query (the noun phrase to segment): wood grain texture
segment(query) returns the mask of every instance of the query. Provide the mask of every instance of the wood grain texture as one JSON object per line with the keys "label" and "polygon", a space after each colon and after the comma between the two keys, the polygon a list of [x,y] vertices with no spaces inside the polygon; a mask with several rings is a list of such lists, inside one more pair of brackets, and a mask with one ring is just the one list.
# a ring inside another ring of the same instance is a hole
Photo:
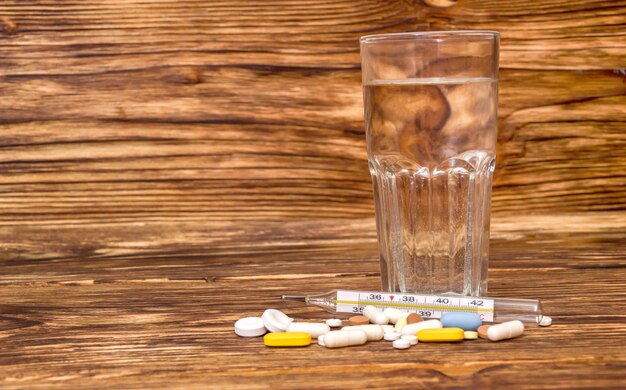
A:
{"label": "wood grain texture", "polygon": [[[3,297],[0,307],[0,369],[2,388],[45,387],[92,387],[257,388],[343,388],[355,385],[377,388],[400,387],[422,388],[499,387],[510,385],[519,388],[619,388],[626,377],[624,294],[626,258],[622,247],[626,236],[626,216],[623,212],[524,217],[494,217],[490,285],[491,295],[541,298],[545,311],[555,319],[551,328],[530,327],[522,338],[497,344],[483,340],[455,345],[420,345],[401,354],[384,341],[353,348],[328,351],[315,345],[303,349],[277,350],[264,347],[260,339],[242,339],[232,333],[233,322],[242,316],[257,315],[266,307],[278,307],[299,320],[321,320],[332,316],[318,309],[279,301],[281,293],[319,293],[337,288],[370,289],[379,287],[379,272],[372,219],[278,223],[220,224],[212,228],[196,226],[162,231],[158,225],[139,226],[61,227],[64,243],[40,229],[41,245],[56,248],[58,257],[2,262],[7,274],[0,288]],[[108,248],[90,255],[91,243],[80,238],[96,236],[97,232],[110,238]],[[156,233],[163,238],[160,246],[148,238]],[[25,243],[8,251],[17,255]]]}
{"label": "wood grain texture", "polygon": [[502,45],[501,58],[503,65],[517,68],[532,69],[623,69],[625,64],[623,56],[626,49],[626,32],[624,28],[626,21],[626,4],[623,0],[611,1],[587,1],[545,0],[529,3],[523,0],[502,1],[492,0],[466,0],[453,7],[421,7],[417,10],[421,20],[426,20],[432,29],[487,29],[501,32]]}
{"label": "wood grain texture", "polygon": [[[626,380],[625,335],[626,127],[626,1],[488,1],[271,0],[262,3],[232,0],[105,0],[92,2],[3,0],[0,5],[0,365],[0,388],[350,388],[356,385],[374,388],[621,388]],[[306,349],[276,350],[263,347],[260,340],[238,339],[231,330],[235,319],[277,306],[302,321],[329,318],[319,310],[277,301],[281,293],[317,293],[338,288],[377,289],[379,277],[371,188],[365,152],[358,47],[359,35],[431,29],[496,29],[502,33],[500,87],[498,161],[494,185],[490,286],[491,295],[540,298],[556,323],[548,329],[532,328],[520,339],[504,343],[477,342],[442,346],[423,345],[400,354],[383,342],[329,352],[314,345]]]}
{"label": "wood grain texture", "polygon": [[[436,28],[491,28],[503,30],[500,98],[500,141],[493,202],[495,212],[614,210],[624,208],[624,129],[625,77],[622,71],[624,12],[621,2],[584,2],[542,1],[525,8],[514,2],[465,2],[446,8],[399,1],[325,2],[276,1],[262,8],[243,2],[123,2],[108,1],[90,5],[5,2],[0,10],[6,32],[0,36],[1,149],[0,164],[2,219],[11,223],[76,220],[239,219],[363,218],[373,214],[364,143],[357,37],[369,33]],[[585,52],[601,39],[597,54]]]}

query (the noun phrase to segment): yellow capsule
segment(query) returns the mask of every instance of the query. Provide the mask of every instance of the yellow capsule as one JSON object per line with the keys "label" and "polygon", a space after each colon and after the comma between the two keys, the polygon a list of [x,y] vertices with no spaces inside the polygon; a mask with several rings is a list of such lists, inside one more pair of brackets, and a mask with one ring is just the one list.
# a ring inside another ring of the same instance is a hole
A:
{"label": "yellow capsule", "polygon": [[418,332],[417,334],[419,342],[453,342],[462,341],[464,338],[464,330],[460,328],[438,328],[434,329],[424,329]]}
{"label": "yellow capsule", "polygon": [[294,347],[307,346],[311,344],[311,335],[307,333],[301,332],[277,332],[275,333],[269,333],[264,336],[264,345],[272,347]]}

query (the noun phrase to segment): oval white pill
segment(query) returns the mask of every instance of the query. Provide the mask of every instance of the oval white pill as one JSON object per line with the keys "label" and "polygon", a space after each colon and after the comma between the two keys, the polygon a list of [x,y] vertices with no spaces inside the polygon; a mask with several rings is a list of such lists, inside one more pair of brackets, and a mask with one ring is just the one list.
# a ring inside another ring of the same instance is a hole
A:
{"label": "oval white pill", "polygon": [[381,311],[377,308],[371,305],[367,305],[363,310],[363,315],[369,319],[371,323],[379,325],[384,325],[389,323],[389,318]]}
{"label": "oval white pill", "polygon": [[240,319],[236,321],[234,326],[236,334],[242,337],[257,337],[265,334],[267,331],[260,317],[246,317]]}
{"label": "oval white pill", "polygon": [[284,332],[293,320],[281,311],[274,309],[266,309],[262,315],[261,318],[266,329],[272,332]]}
{"label": "oval white pill", "polygon": [[384,314],[385,313],[379,312],[372,321],[372,323],[380,325],[385,325],[389,323],[389,318]]}
{"label": "oval white pill", "polygon": [[372,324],[365,325],[347,326],[342,328],[342,331],[347,331],[360,330],[365,332],[367,336],[367,341],[378,341],[384,338],[384,331],[380,325]]}
{"label": "oval white pill", "polygon": [[552,318],[548,316],[543,316],[539,323],[539,326],[550,326],[552,323]]}
{"label": "oval white pill", "polygon": [[401,338],[402,339],[408,340],[410,343],[410,345],[416,345],[418,342],[418,337],[414,335],[402,335]]}
{"label": "oval white pill", "polygon": [[393,342],[393,347],[397,349],[408,349],[411,345],[409,340],[401,338],[394,341]]}
{"label": "oval white pill", "polygon": [[389,323],[389,319],[386,315],[381,312],[380,312],[370,321],[374,324],[381,325],[385,325]]}
{"label": "oval white pill", "polygon": [[403,311],[396,308],[387,308],[382,312],[389,318],[389,322],[392,324],[396,324],[398,320],[399,320],[403,317],[406,316],[406,312]]}
{"label": "oval white pill", "polygon": [[407,325],[402,328],[402,335],[417,335],[417,332],[424,329],[431,329],[442,328],[442,323],[438,320],[427,320]]}
{"label": "oval white pill", "polygon": [[332,331],[324,335],[324,343],[327,348],[335,348],[358,345],[365,344],[367,341],[367,337],[366,333],[362,330],[357,330],[345,331],[342,330],[338,331]]}
{"label": "oval white pill", "polygon": [[381,326],[383,329],[384,333],[389,333],[394,332],[396,331],[393,325],[381,325]]}
{"label": "oval white pill", "polygon": [[389,341],[394,341],[400,338],[401,336],[401,334],[396,332],[391,332],[393,333],[385,333],[384,336],[384,340]]}
{"label": "oval white pill", "polygon": [[380,312],[376,307],[371,305],[368,305],[363,308],[362,315],[363,315],[369,319],[371,320],[373,316],[374,316],[379,312]]}
{"label": "oval white pill", "polygon": [[329,319],[325,322],[329,327],[333,328],[342,326],[343,322],[341,319],[333,318],[334,319]]}
{"label": "oval white pill", "polygon": [[524,330],[524,325],[520,320],[514,320],[490,326],[487,331],[487,336],[490,341],[499,341],[514,338],[519,336],[523,334]]}
{"label": "oval white pill", "polygon": [[312,338],[316,338],[330,331],[330,327],[324,323],[316,323],[296,322],[292,322],[286,329],[287,332],[299,332],[306,333],[310,334]]}

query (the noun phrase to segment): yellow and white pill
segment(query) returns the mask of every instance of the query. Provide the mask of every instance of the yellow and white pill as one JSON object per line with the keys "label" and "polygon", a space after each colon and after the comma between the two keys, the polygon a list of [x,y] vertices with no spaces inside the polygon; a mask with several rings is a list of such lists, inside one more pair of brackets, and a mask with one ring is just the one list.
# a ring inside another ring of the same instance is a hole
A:
{"label": "yellow and white pill", "polygon": [[478,332],[474,331],[464,331],[464,339],[469,340],[474,340],[478,339]]}
{"label": "yellow and white pill", "polygon": [[430,329],[424,329],[419,331],[417,335],[419,342],[456,342],[464,340],[464,330],[460,328],[432,328]]}
{"label": "yellow and white pill", "polygon": [[395,324],[395,329],[397,330],[401,330],[403,327],[407,325],[407,316],[404,316],[397,320]]}
{"label": "yellow and white pill", "polygon": [[301,332],[277,332],[275,333],[269,333],[264,336],[264,345],[272,347],[296,347],[307,346],[311,344],[311,335],[307,333]]}

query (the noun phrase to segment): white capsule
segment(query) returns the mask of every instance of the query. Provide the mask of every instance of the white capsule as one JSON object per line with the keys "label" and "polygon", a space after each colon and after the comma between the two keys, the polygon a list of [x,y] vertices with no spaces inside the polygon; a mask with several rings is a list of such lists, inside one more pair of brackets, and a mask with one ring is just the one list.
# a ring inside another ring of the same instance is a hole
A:
{"label": "white capsule", "polygon": [[418,337],[414,335],[402,335],[401,338],[402,339],[408,340],[410,343],[410,345],[416,345],[418,342]]}
{"label": "white capsule", "polygon": [[487,331],[487,336],[490,341],[497,341],[514,338],[519,336],[523,334],[524,330],[524,324],[518,320],[514,320],[490,326]]}
{"label": "white capsule", "polygon": [[263,323],[266,329],[272,332],[284,332],[293,320],[281,311],[274,309],[268,309],[264,311],[261,317]]}
{"label": "white capsule", "polygon": [[384,313],[380,312],[371,322],[375,324],[381,325],[385,325],[389,323],[389,319]]}
{"label": "white capsule", "polygon": [[385,333],[384,336],[384,340],[389,341],[394,341],[400,338],[401,336],[401,334],[396,332],[391,332],[393,333]]}
{"label": "white capsule", "polygon": [[363,308],[362,313],[364,316],[371,320],[378,312],[380,312],[375,306],[371,305],[368,305]]}
{"label": "white capsule", "polygon": [[330,332],[330,327],[323,323],[317,323],[295,322],[291,322],[285,331],[290,332],[301,332],[310,334],[312,338],[316,338],[326,333]]}
{"label": "white capsule", "polygon": [[341,330],[339,331],[332,331],[324,335],[323,342],[327,348],[335,348],[358,345],[365,344],[367,341],[367,334],[362,330],[357,330],[345,331]]}
{"label": "white capsule", "polygon": [[342,319],[334,318],[333,319],[329,319],[325,321],[326,325],[327,325],[332,328],[341,327],[343,323]]}
{"label": "white capsule", "polygon": [[318,335],[317,341],[318,345],[323,346],[325,346],[324,339],[324,335],[320,335],[319,337]]}
{"label": "white capsule", "polygon": [[389,322],[392,324],[396,324],[401,318],[406,316],[406,312],[403,311],[396,308],[387,308],[382,312],[389,318]]}
{"label": "white capsule", "polygon": [[415,323],[407,325],[402,328],[402,335],[417,335],[417,332],[424,329],[429,329],[442,328],[442,325],[440,321],[435,319],[436,320],[428,320]]}
{"label": "white capsule", "polygon": [[381,325],[381,326],[383,329],[384,333],[389,333],[394,332],[396,331],[393,325]]}
{"label": "white capsule", "polygon": [[384,338],[384,331],[380,325],[372,324],[365,325],[347,326],[342,328],[342,331],[347,331],[360,330],[365,332],[367,336],[367,341],[378,341]]}
{"label": "white capsule", "polygon": [[380,325],[384,325],[389,323],[389,318],[385,314],[375,307],[371,305],[367,305],[363,310],[362,314],[369,319],[371,323]]}
{"label": "white capsule", "polygon": [[409,340],[403,339],[398,339],[394,341],[393,342],[393,347],[397,349],[408,349],[411,345]]}

